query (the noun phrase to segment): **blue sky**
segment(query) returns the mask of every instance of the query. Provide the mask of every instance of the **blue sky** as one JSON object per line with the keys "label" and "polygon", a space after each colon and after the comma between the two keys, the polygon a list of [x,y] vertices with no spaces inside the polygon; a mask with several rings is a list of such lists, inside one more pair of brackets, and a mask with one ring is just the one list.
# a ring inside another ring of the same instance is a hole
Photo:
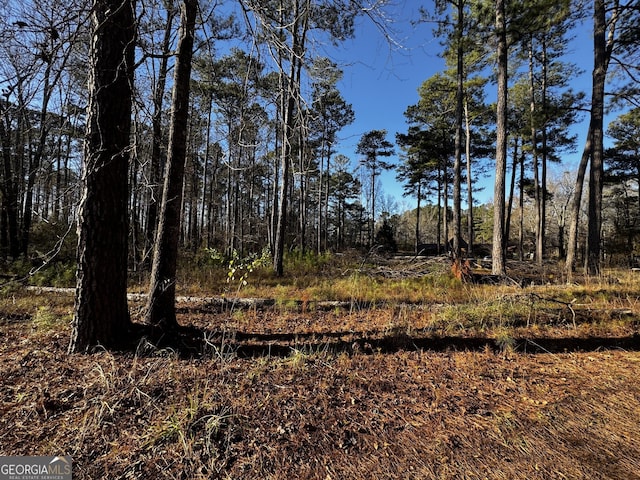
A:
{"label": "blue sky", "polygon": [[[390,27],[398,45],[391,45],[380,30],[367,18],[358,18],[355,38],[342,43],[332,57],[344,69],[344,76],[339,88],[346,101],[353,105],[356,121],[339,132],[340,141],[339,150],[357,164],[358,156],[355,151],[359,139],[365,132],[376,129],[386,129],[388,133],[387,139],[394,144],[396,132],[406,132],[407,126],[404,115],[405,108],[418,102],[418,89],[422,82],[444,68],[444,62],[438,55],[441,50],[440,42],[432,35],[433,25],[425,23],[411,24],[420,17],[419,6],[430,2],[409,1],[400,2],[393,10],[393,23]],[[395,172],[391,171],[381,176],[383,194],[395,196],[401,210],[414,207],[414,200],[403,198],[402,187],[395,179]],[[396,163],[400,161],[397,155],[390,160]]]}
{"label": "blue sky", "polygon": [[[444,62],[438,55],[441,50],[439,39],[433,37],[433,24],[421,23],[413,26],[412,21],[419,18],[419,5],[431,3],[407,0],[399,3],[392,12],[396,37],[403,48],[392,49],[382,34],[367,18],[361,18],[358,23],[355,39],[344,42],[331,56],[344,69],[344,77],[340,85],[340,89],[346,101],[352,104],[356,118],[355,122],[339,132],[340,142],[339,151],[357,163],[356,145],[363,133],[375,129],[387,129],[388,140],[394,143],[396,132],[406,132],[407,126],[403,113],[409,105],[417,103],[419,97],[417,91],[422,82],[444,68]],[[584,72],[573,85],[574,91],[583,90],[590,98],[590,81],[592,62],[590,27],[588,22],[578,30],[576,39],[570,43],[571,61],[579,63]],[[381,176],[383,195],[394,195],[400,211],[415,207],[415,199],[402,197],[402,187],[395,179],[394,171]],[[552,167],[561,170],[575,170],[584,144],[586,133],[586,121],[583,116],[583,121],[575,126],[574,131],[578,136],[576,153],[567,155],[562,165]],[[493,178],[482,181],[486,189],[476,196],[483,202],[491,200],[493,196]],[[489,85],[490,95],[495,89],[495,85]],[[400,162],[397,156],[390,160]]]}

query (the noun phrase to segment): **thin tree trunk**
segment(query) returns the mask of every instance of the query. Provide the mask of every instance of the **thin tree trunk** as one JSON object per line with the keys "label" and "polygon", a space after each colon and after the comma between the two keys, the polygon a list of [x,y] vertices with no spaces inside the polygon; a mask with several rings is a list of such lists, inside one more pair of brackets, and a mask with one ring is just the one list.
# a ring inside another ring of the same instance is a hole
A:
{"label": "thin tree trunk", "polygon": [[438,168],[438,177],[437,181],[438,185],[437,198],[437,214],[436,231],[437,253],[440,254],[441,252],[442,230],[442,185],[441,172]]}
{"label": "thin tree trunk", "polygon": [[299,208],[298,217],[299,239],[299,247],[300,253],[304,254],[306,251],[306,244],[307,204],[307,172],[308,170],[304,164],[305,150],[302,129],[298,129],[298,164],[300,169],[299,174]]}
{"label": "thin tree trunk", "polygon": [[375,183],[377,175],[375,167],[373,167],[371,173],[371,213],[368,236],[369,236],[368,245],[369,249],[373,246],[374,242],[375,216]]}
{"label": "thin tree trunk", "polygon": [[183,0],[181,7],[181,23],[174,79],[172,116],[169,137],[169,143],[162,202],[155,247],[146,316],[146,322],[169,331],[178,327],[175,310],[176,273],[181,220],[180,216],[182,200],[187,141],[191,64],[193,49],[195,21],[197,10],[197,0]]}
{"label": "thin tree trunk", "polygon": [[323,233],[322,237],[323,243],[322,251],[326,251],[328,248],[328,239],[329,211],[330,182],[330,173],[331,143],[327,147],[327,162],[325,175],[326,179],[325,184],[324,211],[324,222],[325,228],[323,229]]}
{"label": "thin tree trunk", "polygon": [[467,219],[468,255],[472,256],[474,249],[474,230],[473,201],[473,186],[472,173],[471,150],[471,138],[470,121],[467,101],[466,100],[464,105],[465,119],[465,150],[466,162],[467,184],[467,194],[468,212]]}
{"label": "thin tree trunk", "polygon": [[274,270],[277,276],[282,276],[284,272],[284,250],[287,225],[287,218],[289,187],[289,177],[291,158],[291,144],[293,139],[295,106],[299,99],[300,91],[300,80],[306,35],[308,27],[309,13],[306,5],[301,7],[298,0],[296,3],[296,10],[294,23],[292,27],[292,41],[290,57],[290,68],[286,96],[286,107],[283,117],[283,141],[281,157],[281,168],[282,176],[277,215],[275,243],[275,249],[273,257]]}
{"label": "thin tree trunk", "polygon": [[536,119],[537,107],[535,94],[534,71],[534,55],[533,51],[534,47],[534,39],[532,34],[529,45],[529,83],[530,105],[530,123],[531,145],[533,161],[534,185],[535,215],[536,229],[535,227],[536,243],[536,262],[541,265],[542,261],[541,222],[541,190],[539,174],[539,161],[538,140],[537,117]]}
{"label": "thin tree trunk", "polygon": [[505,229],[505,234],[506,242],[508,243],[510,238],[511,230],[511,222],[514,194],[516,175],[516,170],[518,162],[518,151],[519,141],[518,137],[514,137],[514,144],[512,158],[512,164],[511,175],[508,199],[506,212]]}
{"label": "thin tree trunk", "polygon": [[578,168],[574,191],[570,207],[570,217],[569,232],[567,246],[567,252],[565,264],[565,270],[568,282],[572,282],[572,277],[575,266],[579,221],[581,203],[585,177],[591,153],[592,137],[592,128],[590,121],[585,145]]}
{"label": "thin tree trunk", "polygon": [[524,260],[524,179],[525,173],[524,156],[521,157],[519,161],[520,170],[519,195],[519,239],[518,244],[519,256],[519,260],[522,261]]}
{"label": "thin tree trunk", "polygon": [[464,67],[463,35],[464,13],[464,2],[459,0],[457,4],[458,8],[457,15],[457,27],[456,44],[457,56],[456,78],[457,78],[455,119],[456,123],[455,132],[455,147],[453,179],[453,249],[452,254],[455,261],[460,265],[461,249],[461,176],[463,121]]}
{"label": "thin tree trunk", "polygon": [[[52,215],[55,221],[59,221],[60,219],[62,188],[61,189],[62,181],[62,171],[63,143],[64,138],[61,134],[57,141],[56,161],[55,184],[55,195],[54,193],[52,208],[53,208]],[[63,131],[65,120],[61,119],[60,121],[59,128],[61,132]],[[70,134],[65,137],[70,139]],[[66,145],[68,148],[68,139]]]}
{"label": "thin tree trunk", "polygon": [[218,174],[222,152],[220,146],[216,142],[214,156],[213,167],[210,184],[207,209],[208,227],[208,247],[211,248],[215,233],[219,229],[219,204],[217,204],[217,198],[214,202],[214,193],[216,189]]}
{"label": "thin tree trunk", "polygon": [[[275,237],[274,266],[274,270],[277,276],[282,276],[284,272],[284,250],[287,218],[290,164],[291,140],[289,132],[292,128],[293,124],[292,120],[295,101],[291,92],[288,95],[284,129],[280,168],[281,175],[280,189],[278,194],[278,198]],[[292,89],[292,80],[288,86]]]}
{"label": "thin tree trunk", "polygon": [[[135,272],[137,271],[139,262],[138,243],[138,234],[140,225],[139,214],[139,199],[138,176],[140,167],[140,163],[136,151],[135,145],[131,150],[129,165],[130,170],[129,177],[130,194],[129,197],[129,219],[131,227],[130,232],[131,238],[129,251],[131,258],[130,264]],[[132,138],[137,139],[137,124],[134,119]]]}
{"label": "thin tree trunk", "polygon": [[506,275],[505,258],[504,229],[505,211],[505,185],[507,154],[507,96],[508,64],[506,31],[505,0],[496,0],[496,27],[497,39],[498,76],[496,143],[496,166],[494,190],[494,213],[492,259],[492,274],[497,275]]}
{"label": "thin tree trunk", "polygon": [[[170,8],[167,13],[166,24],[162,46],[163,55],[160,61],[157,81],[154,92],[152,123],[152,143],[150,163],[150,183],[149,187],[150,193],[147,215],[145,236],[146,244],[145,249],[149,252],[153,249],[158,221],[158,204],[161,199],[162,192],[160,187],[162,175],[162,124],[163,106],[168,66],[168,55],[170,47],[172,28],[175,12],[174,8]],[[145,258],[151,259],[150,253],[145,253]]]}
{"label": "thin tree trunk", "polygon": [[[235,220],[233,216],[234,206],[234,198],[233,177],[234,173],[233,166],[233,155],[231,147],[229,147],[229,161],[227,162],[225,195],[226,199],[225,206],[225,219],[224,221],[226,242],[225,243],[225,252],[230,256],[235,248],[234,238]],[[232,134],[232,121],[229,116],[227,127],[227,133],[228,145],[231,146],[233,141]]]}
{"label": "thin tree trunk", "polygon": [[420,219],[421,197],[421,183],[422,182],[418,181],[417,192],[417,204],[416,213],[415,236],[415,251],[416,255],[420,253],[419,250],[421,242],[420,239]]}
{"label": "thin tree trunk", "polygon": [[323,189],[325,172],[324,171],[324,146],[325,144],[324,133],[321,141],[319,162],[318,183],[316,230],[316,252],[319,256],[322,251],[323,229],[323,222],[324,218],[323,211],[323,200],[324,194]]}
{"label": "thin tree trunk", "polygon": [[565,230],[564,219],[562,219],[560,224],[558,226],[558,232],[557,236],[558,246],[558,255],[560,260],[564,259],[566,255],[566,253],[564,245],[564,234]]}
{"label": "thin tree trunk", "polygon": [[[2,210],[6,220],[4,224],[7,232],[6,239],[6,251],[12,259],[16,259],[19,255],[18,224],[18,198],[17,187],[15,178],[11,152],[11,142],[9,134],[5,127],[4,118],[0,118],[0,140],[2,143],[2,156],[3,166],[2,187],[1,191],[2,195]],[[0,113],[3,113],[3,107],[0,102]]]}
{"label": "thin tree trunk", "polygon": [[[205,153],[203,165],[203,177],[202,196],[200,208],[201,208],[200,226],[199,227],[201,236],[204,236],[207,231],[206,226],[206,221],[211,221],[210,215],[207,212],[207,200],[208,196],[207,194],[208,188],[213,189],[213,181],[209,186],[209,157],[211,152],[210,149],[210,135],[212,115],[212,101],[210,100],[208,104],[205,146]],[[207,241],[207,248],[209,247],[210,243],[209,235],[206,233]]]}
{"label": "thin tree trunk", "polygon": [[449,253],[449,220],[448,216],[449,198],[449,183],[448,160],[447,158],[444,158],[443,163],[443,176],[442,174],[443,182],[443,215],[442,219],[443,223],[443,236],[445,253]]}
{"label": "thin tree trunk", "polygon": [[[269,247],[275,258],[276,246],[276,237],[278,216],[278,212],[280,184],[280,175],[279,160],[275,155],[273,167],[274,174],[273,185],[271,191],[271,207],[269,229]],[[277,131],[279,129],[276,127],[274,150],[277,153],[281,147],[279,143],[280,136]],[[277,108],[278,112],[279,112],[284,108]],[[281,88],[281,96],[284,95]],[[280,113],[275,114],[279,117]],[[277,120],[276,125],[280,123]],[[280,102],[284,101],[282,98]]]}
{"label": "thin tree trunk", "polygon": [[23,206],[21,237],[21,253],[26,260],[28,254],[28,250],[32,219],[34,188],[39,171],[47,137],[49,130],[47,126],[48,104],[51,97],[51,63],[49,60],[45,69],[44,76],[43,95],[42,104],[39,116],[38,142],[34,152],[30,155],[29,164],[29,168]]}
{"label": "thin tree trunk", "polygon": [[538,232],[538,247],[536,256],[539,265],[543,264],[544,257],[546,253],[546,228],[547,206],[547,164],[548,160],[547,143],[548,136],[547,133],[547,123],[546,119],[548,114],[547,95],[547,78],[548,62],[546,53],[547,51],[546,41],[543,37],[542,44],[542,86],[541,90],[542,96],[541,102],[544,121],[543,122],[541,132],[541,141],[542,145],[540,183],[540,202]]}
{"label": "thin tree trunk", "polygon": [[[636,199],[638,203],[638,210],[640,213],[640,163],[637,164],[636,173],[636,181],[639,187],[637,192]],[[635,154],[636,158],[640,158],[640,149],[636,150]]]}

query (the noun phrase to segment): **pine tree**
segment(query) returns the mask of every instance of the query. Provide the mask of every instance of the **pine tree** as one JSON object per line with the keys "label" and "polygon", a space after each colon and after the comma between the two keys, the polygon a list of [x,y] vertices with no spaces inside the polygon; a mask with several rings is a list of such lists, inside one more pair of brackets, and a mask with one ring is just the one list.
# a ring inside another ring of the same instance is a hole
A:
{"label": "pine tree", "polygon": [[89,99],[85,147],[85,160],[82,178],[82,196],[78,212],[77,288],[69,351],[73,353],[86,352],[99,345],[109,348],[121,348],[129,339],[130,323],[127,300],[128,177],[132,100],[135,22],[133,1],[109,0],[94,0],[92,15],[93,32],[91,39]]}

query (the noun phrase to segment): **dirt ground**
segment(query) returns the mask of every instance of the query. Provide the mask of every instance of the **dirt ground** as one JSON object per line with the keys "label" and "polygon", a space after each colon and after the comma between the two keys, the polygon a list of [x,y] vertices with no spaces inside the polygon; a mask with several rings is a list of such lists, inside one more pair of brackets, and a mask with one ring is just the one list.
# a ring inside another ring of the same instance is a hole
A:
{"label": "dirt ground", "polygon": [[[532,326],[521,325],[504,338],[462,330],[448,334],[433,329],[431,308],[396,306],[370,308],[314,307],[298,303],[231,310],[206,302],[186,302],[179,304],[179,322],[186,327],[178,342],[161,345],[158,339],[142,338],[133,351],[116,353],[99,351],[91,355],[66,355],[72,298],[58,293],[16,293],[0,301],[0,455],[72,455],[74,479],[436,479],[640,479],[640,324],[636,314],[610,328],[601,319],[585,333],[565,321]],[[588,314],[581,315],[578,324],[589,322]],[[132,303],[134,318],[140,305]]]}

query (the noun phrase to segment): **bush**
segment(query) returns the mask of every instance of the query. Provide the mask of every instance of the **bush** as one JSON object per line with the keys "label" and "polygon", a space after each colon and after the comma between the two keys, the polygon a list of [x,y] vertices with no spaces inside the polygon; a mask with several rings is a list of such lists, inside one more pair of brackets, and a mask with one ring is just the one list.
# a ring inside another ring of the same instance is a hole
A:
{"label": "bush", "polygon": [[32,274],[29,283],[39,286],[49,286],[65,288],[73,287],[75,285],[76,275],[76,266],[75,262],[70,262],[54,262],[44,266],[39,270]]}

